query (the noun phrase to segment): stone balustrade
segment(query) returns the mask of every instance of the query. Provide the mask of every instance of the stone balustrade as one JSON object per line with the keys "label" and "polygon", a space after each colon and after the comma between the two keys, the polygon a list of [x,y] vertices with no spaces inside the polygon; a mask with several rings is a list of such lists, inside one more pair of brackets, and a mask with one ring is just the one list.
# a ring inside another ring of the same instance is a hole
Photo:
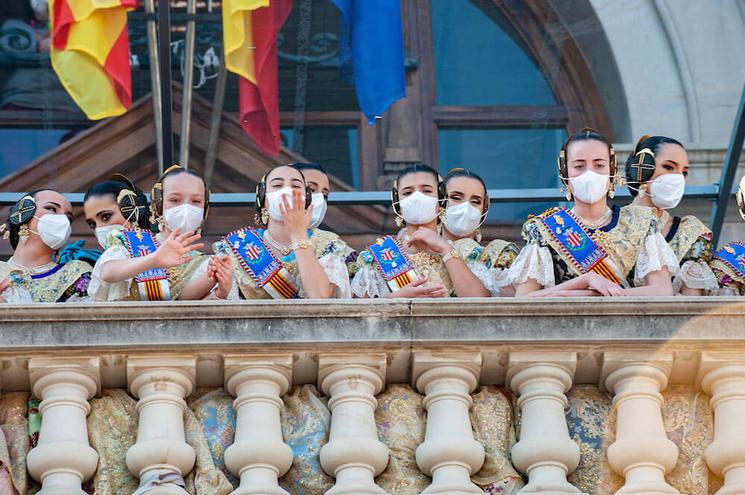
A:
{"label": "stone balustrade", "polygon": [[[710,402],[714,422],[700,456],[709,467],[719,495],[745,492],[745,300],[733,298],[677,298],[651,300],[495,300],[291,302],[258,301],[249,303],[199,302],[149,304],[67,305],[0,307],[0,395],[27,390],[41,401],[42,424],[37,446],[27,454],[28,471],[42,485],[42,495],[77,494],[96,470],[98,455],[88,442],[85,419],[91,399],[105,389],[129,389],[139,413],[136,440],[126,453],[126,464],[149,494],[183,494],[187,488],[183,480],[195,466],[195,452],[185,437],[185,401],[199,387],[221,387],[234,398],[235,436],[223,459],[235,478],[233,494],[292,494],[278,482],[293,465],[293,450],[282,436],[283,397],[293,385],[313,384],[328,398],[329,436],[316,454],[329,480],[326,494],[402,493],[380,483],[390,462],[401,456],[399,445],[384,443],[375,416],[387,384],[408,384],[427,412],[420,439],[411,449],[411,466],[432,479],[421,493],[483,493],[484,485],[477,482],[494,450],[476,432],[469,410],[480,385],[503,386],[520,422],[506,458],[524,477],[520,494],[588,493],[574,481],[573,472],[601,456],[617,485],[607,494],[685,494],[670,481],[683,455],[667,430],[664,394],[669,387],[685,386]],[[591,452],[581,449],[565,415],[572,389],[588,385],[612,398],[606,442]]]}

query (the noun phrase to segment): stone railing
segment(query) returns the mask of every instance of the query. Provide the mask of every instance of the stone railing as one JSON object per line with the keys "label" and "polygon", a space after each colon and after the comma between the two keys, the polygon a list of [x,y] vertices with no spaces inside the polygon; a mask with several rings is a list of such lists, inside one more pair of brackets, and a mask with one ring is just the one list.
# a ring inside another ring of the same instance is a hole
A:
{"label": "stone railing", "polygon": [[[377,396],[389,384],[410,384],[420,394],[427,412],[424,438],[416,449],[416,465],[433,482],[423,493],[484,493],[471,479],[484,463],[484,446],[474,438],[470,416],[472,394],[479,385],[502,385],[515,396],[520,423],[518,442],[511,446],[511,461],[528,482],[520,493],[581,493],[568,479],[584,455],[570,434],[565,413],[568,392],[583,384],[592,384],[613,395],[615,432],[604,461],[624,480],[621,493],[680,493],[665,480],[678,461],[678,447],[666,434],[661,395],[668,385],[685,385],[710,396],[714,425],[704,458],[713,474],[724,477],[719,495],[745,492],[745,300],[732,298],[678,298],[651,300],[562,300],[486,299],[422,301],[378,301],[201,303],[11,306],[0,307],[0,385],[2,393],[28,390],[41,401],[42,424],[37,446],[26,456],[29,473],[43,485],[42,493],[81,493],[80,485],[96,473],[98,454],[89,444],[86,423],[90,400],[103,389],[126,388],[138,401],[137,439],[125,455],[130,473],[142,479],[165,471],[186,475],[195,465],[195,451],[185,440],[183,415],[188,397],[196,387],[222,387],[235,398],[235,439],[225,452],[225,464],[241,483],[234,494],[284,494],[277,481],[293,464],[293,452],[284,442],[280,420],[284,395],[293,385],[314,384],[327,397],[331,418],[329,440],[320,450],[320,465],[336,482],[330,494],[387,493],[375,483],[389,462],[389,446],[380,440],[376,427]],[[147,493],[182,493],[163,485]]]}

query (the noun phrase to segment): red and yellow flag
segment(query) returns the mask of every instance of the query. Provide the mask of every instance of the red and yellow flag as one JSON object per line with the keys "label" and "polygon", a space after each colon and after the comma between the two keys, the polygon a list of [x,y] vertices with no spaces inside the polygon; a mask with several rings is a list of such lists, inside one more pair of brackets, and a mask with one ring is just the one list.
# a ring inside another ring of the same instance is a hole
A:
{"label": "red and yellow flag", "polygon": [[277,35],[292,9],[292,0],[223,0],[223,28],[226,64],[228,70],[239,75],[239,108],[242,128],[264,151],[272,155],[278,155],[280,150],[280,133],[279,129]]}
{"label": "red and yellow flag", "polygon": [[128,32],[127,25],[127,12],[135,8],[138,0],[50,0],[52,32],[51,63],[64,87],[90,120],[95,120],[123,114],[130,107],[132,98]]}

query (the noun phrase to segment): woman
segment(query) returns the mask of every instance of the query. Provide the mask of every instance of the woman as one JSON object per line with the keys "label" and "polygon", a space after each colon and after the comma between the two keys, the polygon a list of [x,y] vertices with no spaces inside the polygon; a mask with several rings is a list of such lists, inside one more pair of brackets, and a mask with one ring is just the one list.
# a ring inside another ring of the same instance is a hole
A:
{"label": "woman", "polygon": [[13,256],[6,262],[0,262],[0,301],[13,303],[46,302],[69,302],[80,301],[87,297],[87,292],[92,266],[81,260],[59,261],[59,250],[66,245],[71,233],[72,207],[69,201],[59,192],[47,188],[30,193],[22,197],[11,209],[8,221],[0,230],[5,232],[4,238],[9,238],[14,251]]}
{"label": "woman", "polygon": [[480,227],[486,218],[489,208],[489,200],[483,179],[473,172],[461,168],[451,169],[444,180],[447,196],[447,206],[444,217],[442,234],[443,238],[455,248],[471,270],[489,291],[492,296],[514,296],[514,288],[508,283],[508,268],[519,252],[515,244],[499,239],[492,240],[485,250],[480,244],[481,238]]}
{"label": "woman", "polygon": [[[315,233],[338,238],[339,237],[335,234],[318,228],[323,221],[327,210],[327,203],[330,190],[330,183],[328,175],[323,167],[314,163],[296,163],[291,166],[303,174],[308,188],[312,194],[312,199],[311,203],[313,207],[309,227]],[[350,278],[355,274],[356,266],[357,252],[347,245],[347,250],[343,253],[348,270]]]}
{"label": "woman", "polygon": [[392,187],[392,204],[399,226],[405,226],[396,237],[388,236],[378,241],[360,254],[358,261],[358,270],[352,282],[352,291],[356,297],[404,297],[408,298],[457,296],[462,297],[485,297],[490,295],[489,291],[469,268],[457,250],[438,234],[439,222],[446,203],[444,186],[437,172],[427,165],[416,164],[406,168],[400,172]]}
{"label": "woman", "polygon": [[266,175],[257,186],[257,217],[263,228],[256,230],[250,227],[245,227],[232,232],[214,246],[216,253],[229,255],[232,260],[232,270],[243,297],[247,299],[350,298],[349,279],[345,259],[350,248],[334,234],[318,230],[308,230],[313,213],[311,193],[307,186],[303,173],[289,165],[283,165],[275,168]]}
{"label": "woman", "polygon": [[677,273],[678,265],[674,254],[659,232],[656,216],[651,208],[633,205],[622,208],[608,206],[608,197],[613,195],[613,182],[618,172],[614,151],[607,139],[592,129],[586,128],[568,139],[560,151],[558,165],[560,177],[567,190],[567,200],[575,199],[573,209],[552,208],[528,220],[523,227],[523,237],[528,242],[510,268],[510,278],[516,286],[517,296],[580,296],[673,295],[671,277]]}
{"label": "woman", "polygon": [[[718,250],[711,261],[710,265],[718,280],[720,288],[714,291],[717,295],[745,295],[745,242],[741,241],[735,241],[727,244]],[[745,220],[745,176],[741,179],[736,196],[741,216]]]}
{"label": "woman", "polygon": [[685,295],[704,295],[718,288],[717,279],[708,264],[711,259],[711,250],[712,232],[696,216],[672,217],[667,210],[675,208],[683,197],[689,166],[687,153],[681,143],[669,137],[647,135],[641,137],[626,164],[626,176],[627,184],[633,197],[632,205],[649,207],[654,209],[662,234],[675,253],[681,268],[679,273],[673,280],[673,291]]}
{"label": "woman", "polygon": [[[159,234],[154,234],[145,228],[148,224],[146,207],[141,193],[126,178],[118,177],[124,187],[116,194],[101,191],[108,188],[101,185],[96,186],[88,193],[86,203],[86,216],[90,224],[102,229],[97,231],[97,237],[107,249],[95,265],[89,292],[93,300],[103,301],[132,300],[193,300],[209,298],[229,299],[232,285],[231,268],[227,257],[211,257],[203,255],[198,251],[203,244],[195,244],[200,238],[199,230],[208,213],[209,193],[202,178],[191,170],[173,166],[166,171],[152,189],[151,220],[159,225]],[[106,233],[104,227],[114,224],[113,231]]]}

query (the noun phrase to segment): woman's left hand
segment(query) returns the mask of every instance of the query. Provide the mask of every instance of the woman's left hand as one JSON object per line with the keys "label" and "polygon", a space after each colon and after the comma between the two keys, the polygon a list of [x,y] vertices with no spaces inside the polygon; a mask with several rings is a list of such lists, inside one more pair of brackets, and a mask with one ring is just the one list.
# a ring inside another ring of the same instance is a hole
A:
{"label": "woman's left hand", "polygon": [[444,239],[433,230],[423,227],[419,227],[410,237],[407,242],[407,247],[413,247],[418,250],[423,251],[429,251],[437,254],[444,255],[450,252],[453,248]]}
{"label": "woman's left hand", "polygon": [[285,225],[289,231],[291,241],[296,242],[307,238],[307,228],[310,223],[313,207],[311,204],[306,210],[305,205],[305,199],[302,191],[298,190],[293,190],[292,203],[291,205],[286,196],[282,196],[282,202],[280,205],[280,210],[283,216],[283,220]]}
{"label": "woman's left hand", "polygon": [[227,299],[233,283],[232,267],[230,259],[228,256],[212,256],[209,261],[208,274],[209,272],[210,279],[217,283],[217,287],[214,292],[216,297],[219,299]]}

